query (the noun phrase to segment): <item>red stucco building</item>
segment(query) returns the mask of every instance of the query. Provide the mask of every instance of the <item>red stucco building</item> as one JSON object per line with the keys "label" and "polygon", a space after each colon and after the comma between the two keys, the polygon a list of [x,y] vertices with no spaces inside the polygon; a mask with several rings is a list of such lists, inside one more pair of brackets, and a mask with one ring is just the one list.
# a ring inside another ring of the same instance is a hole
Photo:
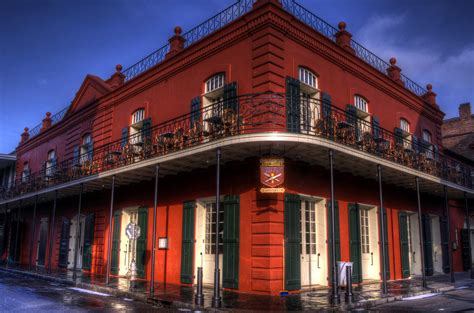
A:
{"label": "red stucco building", "polygon": [[[284,290],[303,290],[314,285],[329,286],[332,247],[338,260],[352,261],[354,282],[381,280],[383,259],[389,281],[421,274],[424,263],[426,274],[468,270],[471,264],[467,227],[465,199],[473,196],[471,167],[442,154],[441,127],[444,115],[439,108],[431,85],[424,89],[403,75],[394,58],[388,64],[351,39],[344,22],[336,29],[290,0],[242,0],[184,35],[178,26],[166,46],[125,70],[119,64],[109,79],[87,74],[71,105],[55,116],[48,113],[38,128],[24,131],[17,149],[16,180],[0,193],[0,206],[3,210],[2,258],[9,262],[70,270],[74,268],[97,275],[106,275],[108,265],[112,276],[129,276],[131,260],[136,260],[138,278],[149,280],[154,270],[154,281],[175,284],[195,284],[197,267],[204,267],[204,284],[213,285],[216,229],[219,233],[219,253],[222,287],[244,292],[274,294]],[[219,224],[216,228],[216,150],[221,151]],[[332,241],[330,152],[334,161],[335,245]],[[139,224],[141,233],[135,243],[127,238],[128,224]],[[381,169],[384,218],[380,220],[379,165]],[[156,226],[154,220],[157,165],[159,169],[156,209]],[[417,182],[419,182],[421,217],[418,213]],[[274,167],[260,164],[272,157]],[[153,237],[157,238],[153,265]],[[449,204],[446,211],[444,188]]]}

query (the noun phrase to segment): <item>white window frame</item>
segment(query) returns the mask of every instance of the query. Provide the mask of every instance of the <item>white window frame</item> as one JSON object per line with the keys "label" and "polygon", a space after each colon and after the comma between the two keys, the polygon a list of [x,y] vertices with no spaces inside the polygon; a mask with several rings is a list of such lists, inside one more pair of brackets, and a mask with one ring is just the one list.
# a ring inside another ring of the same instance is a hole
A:
{"label": "white window frame", "polygon": [[[215,201],[210,201],[203,204],[205,212],[205,225],[204,246],[204,250],[206,255],[213,255],[215,252],[215,233],[212,228],[216,223],[217,206]],[[221,202],[219,213],[220,213],[219,222],[219,227],[215,229],[219,232],[219,254],[223,254],[223,238],[224,216],[224,212],[223,207]]]}
{"label": "white window frame", "polygon": [[81,140],[80,153],[80,164],[84,164],[87,161],[92,161],[88,153],[88,148],[91,144],[92,146],[92,135],[93,134],[89,133],[83,136]]}
{"label": "white window frame", "polygon": [[29,178],[30,172],[29,162],[24,162],[22,173],[22,182],[27,182]]}
{"label": "white window frame", "polygon": [[300,66],[298,69],[298,77],[300,82],[312,88],[317,89],[318,89],[318,76],[314,73],[308,69]]}
{"label": "white window frame", "polygon": [[53,164],[53,162],[56,158],[56,153],[55,149],[53,149],[48,152],[48,153],[46,165],[46,176],[52,176],[54,169],[52,168]]}
{"label": "white window frame", "polygon": [[360,111],[367,113],[369,113],[368,106],[368,102],[365,98],[360,95],[355,95],[354,98],[354,106]]}
{"label": "white window frame", "polygon": [[[305,217],[304,226],[303,223],[302,217],[300,217],[300,224],[301,222],[300,232],[306,232],[300,235],[301,239],[304,234],[305,241],[305,245],[303,248],[303,239],[301,245],[300,253],[306,255],[313,254],[311,255],[316,255],[317,247],[316,217],[317,212],[316,211],[317,206],[315,200],[302,200],[302,209]],[[309,234],[309,240],[307,239]]]}
{"label": "white window frame", "polygon": [[401,118],[400,121],[400,130],[401,128],[404,132],[409,133],[410,133],[410,124],[407,119]]}
{"label": "white window frame", "polygon": [[140,108],[133,112],[132,115],[131,120],[131,124],[129,128],[129,137],[130,142],[132,145],[139,144],[143,142],[143,138],[142,137],[141,132],[146,115],[144,114],[146,113],[144,108]]}
{"label": "white window frame", "polygon": [[370,242],[369,221],[369,211],[365,209],[360,209],[360,219],[361,239],[361,252],[364,254],[369,254],[370,252]]}
{"label": "white window frame", "polygon": [[218,73],[209,78],[205,83],[205,94],[211,93],[219,89],[224,87],[225,81],[225,73]]}
{"label": "white window frame", "polygon": [[132,113],[131,125],[134,125],[141,122],[145,119],[145,110],[144,108],[140,108]]}

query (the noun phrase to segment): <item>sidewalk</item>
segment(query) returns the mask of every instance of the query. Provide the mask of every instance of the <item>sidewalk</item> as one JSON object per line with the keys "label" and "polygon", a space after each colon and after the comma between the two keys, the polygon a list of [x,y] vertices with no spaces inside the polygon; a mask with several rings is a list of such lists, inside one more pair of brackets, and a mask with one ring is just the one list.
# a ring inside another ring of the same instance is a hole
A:
{"label": "sidewalk", "polygon": [[[355,301],[350,305],[344,304],[344,289],[340,293],[343,305],[332,308],[328,302],[328,289],[318,289],[280,297],[280,296],[255,295],[226,291],[222,291],[222,311],[246,310],[255,311],[289,311],[318,310],[333,311],[360,308],[367,308],[401,299],[407,297],[430,293],[437,293],[452,290],[456,287],[474,285],[474,280],[469,279],[469,273],[456,273],[456,284],[449,283],[449,275],[440,275],[428,277],[428,289],[421,288],[421,278],[417,277],[408,280],[392,281],[388,283],[389,294],[385,297],[381,293],[381,284],[377,282],[354,287]],[[51,274],[47,275],[44,269],[36,269],[29,271],[27,267],[19,266],[10,267],[1,266],[0,270],[12,273],[34,277],[40,279],[71,285],[113,295],[156,304],[162,307],[202,310],[211,310],[211,300],[213,293],[212,288],[204,288],[205,304],[200,308],[194,305],[194,288],[179,285],[156,283],[154,296],[149,295],[149,283],[144,281],[134,290],[130,291],[128,280],[123,278],[111,277],[109,286],[105,287],[105,276],[91,275],[79,272],[75,283],[72,278],[72,271],[52,270]]]}

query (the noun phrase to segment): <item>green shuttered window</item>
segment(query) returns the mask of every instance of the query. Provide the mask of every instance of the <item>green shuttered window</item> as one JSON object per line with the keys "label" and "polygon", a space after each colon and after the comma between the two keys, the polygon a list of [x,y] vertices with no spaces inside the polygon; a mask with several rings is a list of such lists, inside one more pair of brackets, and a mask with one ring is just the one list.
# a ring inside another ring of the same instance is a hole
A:
{"label": "green shuttered window", "polygon": [[194,240],[194,228],[195,202],[193,201],[191,202],[185,202],[183,205],[183,211],[182,234],[182,244],[181,267],[181,283],[185,283],[190,284],[193,282],[193,262]]}
{"label": "green shuttered window", "polygon": [[301,234],[301,201],[298,195],[290,194],[285,194],[284,223],[285,257],[285,290],[296,290],[301,288],[301,266],[300,262]]}
{"label": "green shuttered window", "polygon": [[240,225],[240,202],[238,194],[237,196],[224,196],[224,220],[223,243],[223,288],[238,288],[239,278],[239,247]]}
{"label": "green shuttered window", "polygon": [[140,207],[138,210],[138,225],[140,228],[140,236],[137,240],[136,245],[136,256],[137,276],[141,278],[145,278],[146,253],[147,249],[148,219],[148,207]]}

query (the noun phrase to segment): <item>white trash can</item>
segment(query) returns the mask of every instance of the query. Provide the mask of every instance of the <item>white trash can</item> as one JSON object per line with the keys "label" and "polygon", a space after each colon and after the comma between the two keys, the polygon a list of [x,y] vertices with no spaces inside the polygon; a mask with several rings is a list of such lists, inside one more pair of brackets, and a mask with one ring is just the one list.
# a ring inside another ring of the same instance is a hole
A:
{"label": "white trash can", "polygon": [[346,286],[346,267],[350,266],[352,269],[353,262],[337,261],[338,269],[339,285],[342,286]]}

